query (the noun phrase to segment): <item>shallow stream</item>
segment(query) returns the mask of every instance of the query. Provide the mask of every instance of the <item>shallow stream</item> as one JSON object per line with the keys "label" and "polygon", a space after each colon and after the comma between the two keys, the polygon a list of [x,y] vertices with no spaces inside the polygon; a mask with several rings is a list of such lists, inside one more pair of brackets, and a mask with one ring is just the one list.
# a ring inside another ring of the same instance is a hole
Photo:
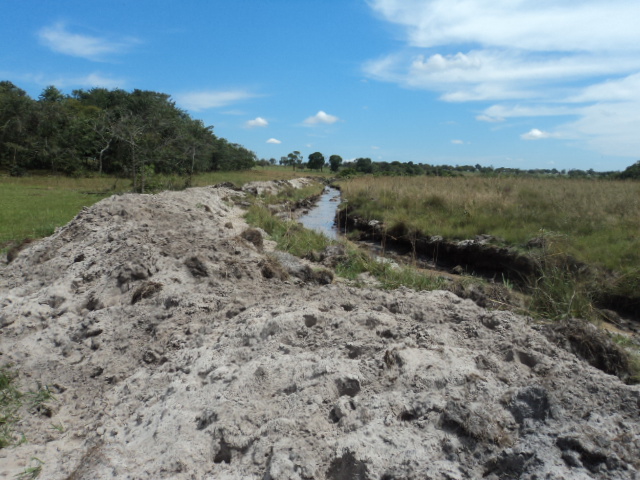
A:
{"label": "shallow stream", "polygon": [[321,232],[331,239],[337,239],[339,234],[338,228],[335,224],[335,218],[336,212],[340,203],[340,190],[327,186],[315,206],[309,210],[309,212],[298,218],[298,222],[302,223],[305,228],[312,229]]}

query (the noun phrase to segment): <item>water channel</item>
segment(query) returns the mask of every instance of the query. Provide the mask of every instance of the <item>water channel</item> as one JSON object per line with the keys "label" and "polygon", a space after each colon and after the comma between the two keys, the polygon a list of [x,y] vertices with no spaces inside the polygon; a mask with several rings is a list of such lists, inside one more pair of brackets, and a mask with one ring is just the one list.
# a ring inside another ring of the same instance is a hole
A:
{"label": "water channel", "polygon": [[329,238],[334,240],[338,238],[339,233],[334,221],[337,210],[340,203],[340,190],[327,186],[314,207],[309,210],[309,212],[298,218],[298,222],[302,223],[305,228],[312,229],[321,232]]}

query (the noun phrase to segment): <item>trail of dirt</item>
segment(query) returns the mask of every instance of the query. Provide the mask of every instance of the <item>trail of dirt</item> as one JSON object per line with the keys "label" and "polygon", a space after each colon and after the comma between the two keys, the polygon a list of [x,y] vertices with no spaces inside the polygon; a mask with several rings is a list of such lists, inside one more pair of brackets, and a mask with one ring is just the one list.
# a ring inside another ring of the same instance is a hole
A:
{"label": "trail of dirt", "polygon": [[23,471],[33,456],[43,461],[44,479],[360,479],[567,478],[637,478],[640,465],[640,390],[594,368],[546,338],[540,327],[512,313],[487,311],[448,292],[418,293],[405,289],[390,292],[357,288],[337,282],[324,285],[301,260],[271,254],[272,242],[241,234],[248,228],[237,205],[246,194],[226,188],[207,187],[150,195],[116,195],[88,208],[52,236],[25,247],[11,263],[0,266],[0,363],[13,362],[23,388],[49,384],[56,400],[41,412],[26,412],[18,428],[28,442],[0,450],[0,477],[9,478]]}

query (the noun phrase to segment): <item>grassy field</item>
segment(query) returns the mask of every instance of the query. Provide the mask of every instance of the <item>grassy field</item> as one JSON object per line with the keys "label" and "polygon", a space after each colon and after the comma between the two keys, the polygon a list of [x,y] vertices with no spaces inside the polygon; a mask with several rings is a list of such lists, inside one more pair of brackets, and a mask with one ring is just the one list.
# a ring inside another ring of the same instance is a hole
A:
{"label": "grassy field", "polygon": [[[640,182],[559,179],[459,177],[455,178],[425,177],[359,177],[341,183],[342,193],[352,212],[365,218],[381,220],[389,231],[419,235],[440,235],[447,239],[469,239],[482,233],[500,238],[499,243],[528,252],[538,260],[541,274],[524,280],[525,290],[530,298],[529,313],[546,318],[607,318],[604,310],[611,309],[632,314],[640,304]],[[544,240],[542,249],[528,250],[527,243],[533,239]],[[588,270],[572,268],[572,258],[590,266]]]}
{"label": "grassy field", "polygon": [[523,245],[533,238],[545,235],[565,252],[586,263],[624,272],[640,267],[640,182],[553,179],[464,177],[460,178],[420,177],[360,177],[341,183],[343,198],[364,218],[382,220],[390,229],[397,228],[420,232],[427,235],[440,235],[449,239],[468,239],[480,234],[487,234],[502,238],[508,245]]}
{"label": "grassy field", "polygon": [[[5,249],[12,244],[21,242],[24,238],[39,238],[52,234],[56,227],[66,224],[85,206],[89,206],[106,197],[116,193],[123,193],[132,189],[130,180],[104,176],[85,178],[74,178],[42,174],[34,174],[29,176],[17,178],[6,175],[0,175],[0,250]],[[290,168],[278,167],[259,167],[251,170],[235,172],[217,172],[198,175],[193,177],[192,186],[204,186],[230,181],[239,187],[250,181],[260,181],[295,178],[310,175],[324,176],[327,174],[305,171],[294,171]],[[150,181],[158,189],[173,189],[182,188],[185,183],[185,177],[156,175]]]}

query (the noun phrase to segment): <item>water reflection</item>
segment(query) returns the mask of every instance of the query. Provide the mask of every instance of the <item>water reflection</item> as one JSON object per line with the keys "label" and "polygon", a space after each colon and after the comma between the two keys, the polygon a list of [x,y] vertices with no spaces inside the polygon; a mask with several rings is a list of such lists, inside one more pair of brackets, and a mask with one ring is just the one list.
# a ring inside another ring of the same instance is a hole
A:
{"label": "water reflection", "polygon": [[331,239],[338,239],[338,230],[335,226],[334,221],[337,209],[340,202],[340,192],[337,188],[326,187],[317,204],[306,214],[297,219],[306,228],[319,231]]}

